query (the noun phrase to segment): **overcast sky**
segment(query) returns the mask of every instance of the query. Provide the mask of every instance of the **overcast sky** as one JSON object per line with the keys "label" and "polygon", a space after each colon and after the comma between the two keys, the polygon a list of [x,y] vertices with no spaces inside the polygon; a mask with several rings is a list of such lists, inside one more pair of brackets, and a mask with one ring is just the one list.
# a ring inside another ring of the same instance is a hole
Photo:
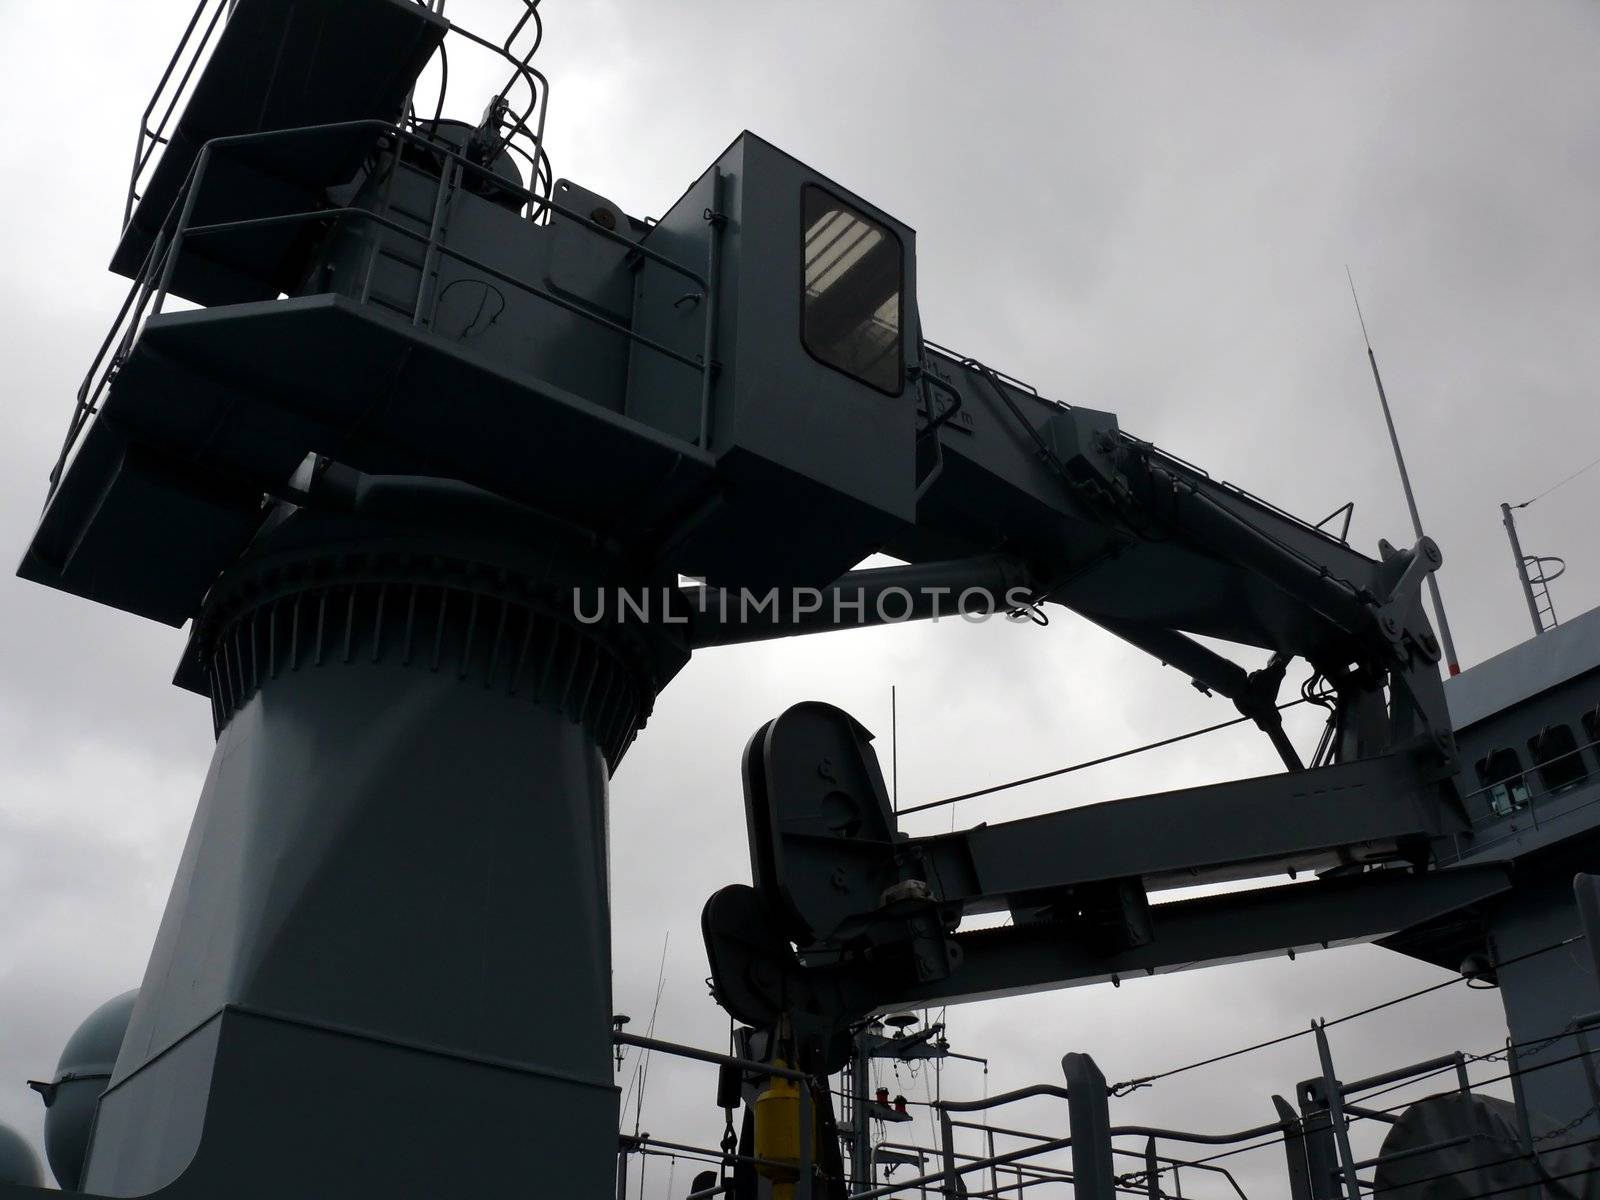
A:
{"label": "overcast sky", "polygon": [[[1412,540],[1343,273],[1354,270],[1427,525],[1446,555],[1440,580],[1463,663],[1482,661],[1530,632],[1497,512],[1589,462],[1600,447],[1600,232],[1600,8],[1592,3],[1296,5],[547,0],[542,66],[553,82],[548,141],[556,170],[639,215],[659,215],[744,127],[794,153],[917,229],[921,315],[927,335],[1034,383],[1048,396],[1118,412],[1124,427],[1313,520],[1353,498],[1355,544]],[[890,685],[899,688],[899,792],[908,803],[1027,774],[1223,719],[1232,711],[1068,613],[1046,627],[946,623],[705,652],[673,684],[614,780],[612,811],[617,1008],[647,1024],[664,941],[667,963],[657,1033],[717,1046],[727,1025],[706,994],[697,914],[713,889],[748,877],[737,756],[755,725],[803,698],[840,703],[888,742]],[[47,1076],[81,1015],[139,980],[211,749],[207,703],[168,684],[182,634],[8,578],[0,586],[0,1119],[37,1139],[42,1109],[22,1081]],[[104,271],[117,231],[136,119],[191,8],[190,0],[0,0],[6,252],[0,285],[7,437],[0,441],[0,545],[15,563],[31,533],[74,391],[127,286]],[[1112,1080],[1147,1073],[1342,1013],[1446,976],[1371,947],[951,1009],[951,1042],[992,1065],[951,1064],[941,1081],[947,1096],[1057,1080],[1063,1051],[1090,1051]],[[1260,737],[1238,730],[958,809],[963,824],[1272,769],[1276,762]],[[1271,1120],[1270,1098],[1316,1071],[1309,1038],[1178,1078],[1115,1104],[1118,1119],[1219,1130]],[[1456,987],[1334,1032],[1335,1055],[1346,1076],[1504,1037],[1496,994]],[[1596,469],[1522,512],[1524,548],[1568,557],[1556,609],[1572,615],[1600,601]],[[642,1123],[658,1135],[715,1142],[714,1074],[661,1061],[652,1067]],[[518,0],[450,0],[449,15],[486,33],[506,27]],[[451,115],[476,118],[492,85],[454,54]],[[1283,1188],[1279,1154],[1241,1158],[1242,1180],[1264,1196]],[[1062,1130],[1066,1113],[1046,1106],[1007,1121]],[[668,1166],[653,1163],[645,1194],[665,1197]],[[950,827],[941,812],[907,822],[914,833]]]}

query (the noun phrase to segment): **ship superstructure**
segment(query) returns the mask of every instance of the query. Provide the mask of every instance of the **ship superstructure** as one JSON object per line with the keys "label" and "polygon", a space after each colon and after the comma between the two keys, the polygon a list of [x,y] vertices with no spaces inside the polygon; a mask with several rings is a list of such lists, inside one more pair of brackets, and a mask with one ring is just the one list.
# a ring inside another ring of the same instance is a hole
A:
{"label": "ship superstructure", "polygon": [[[876,1018],[889,1011],[1372,940],[1501,987],[1515,1041],[1577,1036],[1600,1005],[1593,972],[1543,952],[1587,938],[1571,877],[1593,861],[1598,644],[1593,613],[1445,683],[1423,592],[1444,556],[1428,537],[1369,554],[1122,430],[1114,414],[1064,404],[922,335],[912,228],[751,132],[740,135],[653,223],[554,173],[544,146],[538,4],[523,4],[507,37],[487,39],[414,0],[202,0],[141,127],[124,231],[112,264],[133,286],[81,390],[23,577],[190,631],[176,683],[210,697],[217,748],[147,973],[108,1069],[43,1083],[49,1102],[93,1110],[61,1128],[64,1172],[89,1195],[422,1197],[541,1185],[562,1196],[611,1195],[640,1139],[618,1145],[614,1047],[653,1048],[718,1064],[725,1108],[749,1110],[698,1196],[889,1194],[875,1189],[864,1080],[874,1054],[900,1052]],[[703,922],[716,1000],[745,1027],[734,1053],[694,1050],[625,1031],[612,1014],[606,845],[608,779],[671,680],[697,648],[965,611],[1040,618],[1047,604],[1069,607],[1228,700],[1279,754],[1284,772],[911,839],[900,832],[869,731],[841,709],[802,702],[755,729],[742,765],[752,879],[712,894]],[[1053,1089],[1069,1102],[1074,1192],[1100,1200],[1127,1183],[1112,1165],[1118,1137],[1222,1144],[1272,1131],[1286,1144],[1298,1197],[1357,1196],[1360,1176],[1343,1131],[1355,1106],[1323,1047],[1324,1072],[1264,1129],[1238,1135],[1112,1126],[1109,1085],[1089,1053],[1069,1052]],[[1523,1170],[1536,1137],[1576,1146],[1600,1117],[1572,1112],[1594,1083],[1584,1055],[1522,1084]],[[510,77],[470,121],[418,106],[419,72],[458,45],[497,55]],[[1285,733],[1281,711],[1301,702],[1327,711],[1326,735],[1309,755]],[[827,1080],[850,1063],[853,1130],[837,1138]],[[1155,903],[1176,889],[1242,881],[1268,885]],[[956,1163],[947,1139],[938,1187],[999,1162]],[[1267,666],[1246,672],[1217,643],[1267,652]],[[1149,1146],[1145,1182],[1155,1195],[1170,1154]]]}

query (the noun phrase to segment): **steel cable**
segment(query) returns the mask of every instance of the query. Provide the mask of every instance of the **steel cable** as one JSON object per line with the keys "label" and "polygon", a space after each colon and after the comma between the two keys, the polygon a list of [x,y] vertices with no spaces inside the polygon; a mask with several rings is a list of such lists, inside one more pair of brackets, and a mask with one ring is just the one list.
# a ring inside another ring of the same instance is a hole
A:
{"label": "steel cable", "polygon": [[[1111,1086],[1108,1090],[1113,1095],[1122,1095],[1176,1075],[1310,1035],[1314,1031],[1309,1027],[1150,1075],[1137,1077]],[[1458,976],[1356,1011],[1323,1023],[1323,1028],[1336,1026],[1466,981],[1466,976]],[[1494,964],[1495,970],[1565,947],[1583,939],[1584,935],[1580,934]]]}

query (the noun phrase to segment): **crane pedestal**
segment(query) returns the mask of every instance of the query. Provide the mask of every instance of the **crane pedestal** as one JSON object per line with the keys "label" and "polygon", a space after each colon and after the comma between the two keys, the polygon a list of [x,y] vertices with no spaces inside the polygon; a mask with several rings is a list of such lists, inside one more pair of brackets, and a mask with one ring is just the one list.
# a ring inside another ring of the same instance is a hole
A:
{"label": "crane pedestal", "polygon": [[532,559],[496,545],[465,546],[410,528],[296,511],[214,589],[191,646],[208,675],[220,738],[127,1038],[99,1112],[83,1186],[88,1193],[319,1197],[471,1195],[516,1181],[559,1180],[563,1195],[601,1195],[610,1186],[618,1105],[612,1073],[606,817],[608,775],[680,659],[656,632],[577,623],[571,586],[599,583],[599,561]]}

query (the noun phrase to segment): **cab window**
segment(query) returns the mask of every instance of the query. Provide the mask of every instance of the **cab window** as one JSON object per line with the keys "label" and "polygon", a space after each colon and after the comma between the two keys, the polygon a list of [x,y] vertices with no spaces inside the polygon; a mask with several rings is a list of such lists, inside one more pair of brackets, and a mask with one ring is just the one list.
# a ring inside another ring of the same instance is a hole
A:
{"label": "cab window", "polygon": [[809,353],[820,361],[880,391],[897,396],[903,389],[902,317],[904,280],[903,249],[898,237],[883,225],[814,184],[802,188],[803,259],[802,340]]}
{"label": "cab window", "polygon": [[1491,811],[1497,815],[1504,816],[1528,806],[1529,794],[1516,751],[1509,748],[1501,748],[1492,751],[1475,764],[1480,784],[1483,788]]}
{"label": "cab window", "polygon": [[1545,788],[1552,793],[1568,790],[1581,784],[1587,779],[1587,771],[1578,752],[1578,745],[1570,728],[1564,724],[1549,725],[1529,742],[1529,749]]}

